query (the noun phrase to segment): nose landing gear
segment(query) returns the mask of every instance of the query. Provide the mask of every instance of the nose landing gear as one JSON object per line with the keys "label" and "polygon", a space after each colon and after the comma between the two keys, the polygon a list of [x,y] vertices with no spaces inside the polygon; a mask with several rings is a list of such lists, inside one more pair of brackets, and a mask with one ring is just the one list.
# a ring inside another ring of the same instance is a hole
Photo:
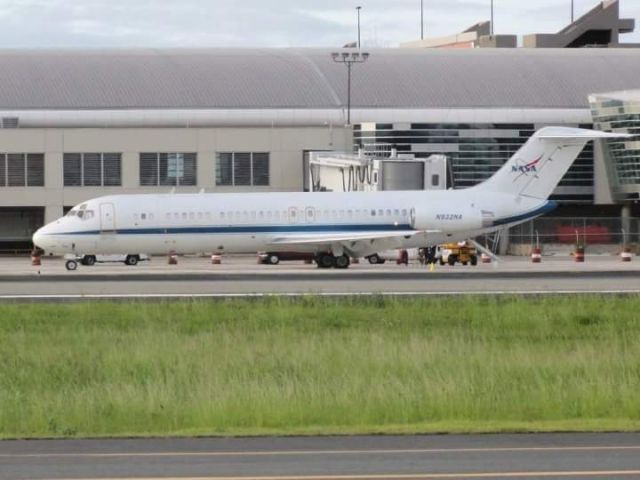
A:
{"label": "nose landing gear", "polygon": [[77,261],[75,260],[67,260],[65,264],[65,268],[69,271],[74,271],[77,269],[78,265]]}

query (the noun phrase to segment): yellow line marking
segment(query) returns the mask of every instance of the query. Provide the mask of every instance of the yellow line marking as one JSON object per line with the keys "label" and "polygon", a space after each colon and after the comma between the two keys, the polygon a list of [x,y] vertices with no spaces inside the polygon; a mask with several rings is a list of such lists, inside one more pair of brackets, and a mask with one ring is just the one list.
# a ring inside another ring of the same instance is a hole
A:
{"label": "yellow line marking", "polygon": [[[600,477],[619,476],[635,476],[640,475],[640,470],[614,470],[612,471],[557,471],[535,472],[499,472],[465,473],[442,473],[420,474],[381,474],[359,475],[331,475],[287,476],[248,476],[184,477],[141,477],[131,478],[123,477],[101,478],[98,480],[380,480],[384,479],[391,480],[427,480],[448,479],[452,478],[461,479],[490,478],[522,478],[545,477],[575,477],[596,476]],[[95,479],[75,479],[79,480],[97,480]]]}
{"label": "yellow line marking", "polygon": [[373,455],[396,454],[444,454],[459,453],[542,452],[575,451],[619,451],[640,450],[640,446],[560,446],[556,447],[506,447],[484,448],[443,448],[421,449],[383,449],[361,450],[315,450],[263,451],[209,451],[187,452],[116,452],[102,453],[98,452],[78,453],[30,453],[0,454],[0,458],[34,458],[63,457],[85,458],[118,457],[193,457],[278,456],[347,455]]}

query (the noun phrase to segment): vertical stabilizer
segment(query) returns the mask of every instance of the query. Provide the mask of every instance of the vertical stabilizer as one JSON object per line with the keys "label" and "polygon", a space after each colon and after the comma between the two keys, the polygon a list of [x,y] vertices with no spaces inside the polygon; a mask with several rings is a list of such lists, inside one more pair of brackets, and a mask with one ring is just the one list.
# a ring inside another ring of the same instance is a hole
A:
{"label": "vertical stabilizer", "polygon": [[508,162],[489,179],[474,188],[478,189],[524,196],[544,200],[548,198],[584,147],[591,140],[602,138],[614,138],[622,135],[591,130],[565,127],[546,127],[537,131],[518,151]]}

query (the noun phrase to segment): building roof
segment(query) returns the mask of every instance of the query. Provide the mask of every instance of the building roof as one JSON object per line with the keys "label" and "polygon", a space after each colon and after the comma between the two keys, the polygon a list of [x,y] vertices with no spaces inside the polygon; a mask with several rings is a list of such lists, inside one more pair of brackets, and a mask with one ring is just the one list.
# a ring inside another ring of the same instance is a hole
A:
{"label": "building roof", "polygon": [[[329,49],[222,49],[169,50],[0,50],[0,110],[247,109],[310,109],[339,108],[346,105],[346,67],[331,60]],[[588,108],[588,95],[595,92],[634,89],[640,87],[640,49],[519,49],[497,50],[489,49],[453,50],[372,49],[368,62],[353,66],[352,107],[363,108],[419,109],[424,108]]]}

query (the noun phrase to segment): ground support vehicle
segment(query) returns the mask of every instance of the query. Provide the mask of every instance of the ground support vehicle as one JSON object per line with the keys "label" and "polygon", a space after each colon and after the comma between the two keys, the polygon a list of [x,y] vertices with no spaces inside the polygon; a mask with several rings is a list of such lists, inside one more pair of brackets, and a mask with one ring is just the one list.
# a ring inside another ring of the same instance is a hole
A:
{"label": "ground support vehicle", "polygon": [[467,242],[461,242],[459,243],[452,243],[440,245],[441,253],[439,260],[440,265],[448,264],[448,265],[453,266],[457,263],[467,266],[469,263],[474,266],[478,264],[478,258],[477,249]]}
{"label": "ground support vehicle", "polygon": [[66,260],[65,265],[66,269],[71,271],[76,270],[79,263],[85,266],[92,266],[98,263],[123,263],[130,266],[135,266],[141,261],[149,261],[150,257],[145,254],[118,254],[102,255],[86,254],[84,255],[77,255],[65,256]]}

